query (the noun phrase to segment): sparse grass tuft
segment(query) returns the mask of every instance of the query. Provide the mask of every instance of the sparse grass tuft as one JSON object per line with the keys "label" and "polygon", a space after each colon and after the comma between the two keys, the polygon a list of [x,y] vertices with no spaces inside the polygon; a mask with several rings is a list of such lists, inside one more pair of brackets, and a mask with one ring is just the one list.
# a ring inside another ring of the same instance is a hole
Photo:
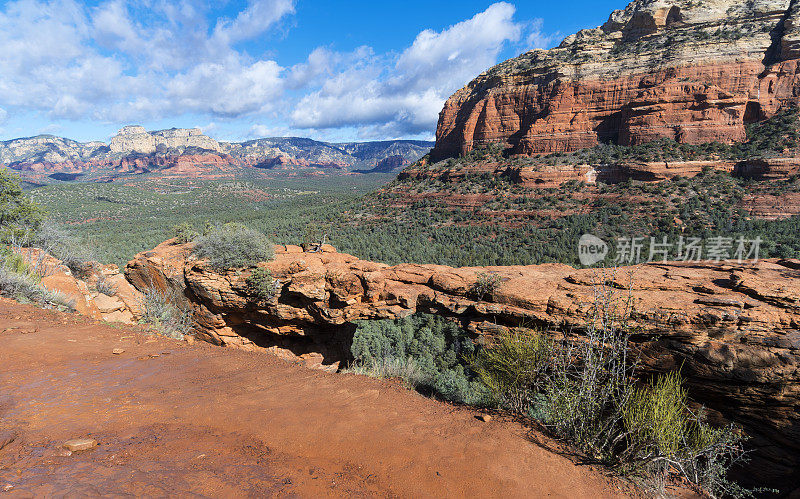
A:
{"label": "sparse grass tuft", "polygon": [[151,325],[159,334],[176,339],[182,339],[192,330],[192,310],[184,310],[177,305],[178,300],[168,292],[155,288],[150,288],[144,291],[142,307],[145,312],[139,323]]}
{"label": "sparse grass tuft", "polygon": [[48,220],[43,223],[33,238],[33,243],[49,254],[62,261],[74,275],[80,278],[85,278],[92,269],[92,263],[95,259],[94,255],[87,245],[74,237],[60,225]]}
{"label": "sparse grass tuft", "polygon": [[101,273],[98,276],[96,283],[96,290],[100,293],[104,294],[108,296],[114,296],[117,292],[117,287],[109,281],[106,276]]}
{"label": "sparse grass tuft", "polygon": [[18,301],[26,301],[35,303],[41,305],[49,305],[57,307],[63,307],[70,310],[74,310],[75,303],[62,293],[45,288],[39,284],[38,276],[28,272],[24,269],[20,270],[12,263],[7,266],[2,258],[0,258],[0,294],[8,296]]}
{"label": "sparse grass tuft", "polygon": [[367,361],[354,362],[344,372],[359,374],[382,379],[390,379],[388,378],[400,379],[409,388],[416,389],[429,382],[430,378],[422,370],[416,361],[411,358],[404,358],[385,357],[377,359],[374,358]]}
{"label": "sparse grass tuft", "polygon": [[478,300],[482,300],[487,296],[491,297],[498,288],[501,283],[501,278],[497,273],[489,271],[483,271],[478,273],[470,291],[473,296]]}
{"label": "sparse grass tuft", "polygon": [[535,402],[535,395],[542,390],[553,349],[553,341],[541,333],[521,328],[517,328],[507,334],[503,334],[488,348],[483,348],[470,360],[472,369],[476,372],[479,378],[497,399],[497,403],[521,414],[529,413]]}

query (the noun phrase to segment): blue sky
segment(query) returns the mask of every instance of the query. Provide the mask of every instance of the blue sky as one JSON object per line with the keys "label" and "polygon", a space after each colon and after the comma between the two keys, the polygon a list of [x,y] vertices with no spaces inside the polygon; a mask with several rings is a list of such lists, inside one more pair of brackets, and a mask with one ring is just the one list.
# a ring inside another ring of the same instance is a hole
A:
{"label": "blue sky", "polygon": [[208,2],[196,0],[109,0],[85,2],[70,0],[20,0],[0,3],[0,141],[47,132],[80,140],[106,140],[125,124],[141,124],[150,129],[197,126],[219,140],[242,140],[264,136],[305,136],[323,140],[371,140],[397,138],[432,139],[438,112],[447,97],[491,65],[533,48],[550,48],[578,29],[601,25],[613,9],[625,7],[625,1],[521,2],[452,1],[402,1],[247,0]]}

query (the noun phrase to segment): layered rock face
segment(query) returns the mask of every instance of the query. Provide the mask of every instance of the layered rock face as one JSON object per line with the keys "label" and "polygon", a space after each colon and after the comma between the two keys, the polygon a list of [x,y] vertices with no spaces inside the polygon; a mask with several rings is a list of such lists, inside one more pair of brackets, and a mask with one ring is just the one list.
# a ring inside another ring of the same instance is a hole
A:
{"label": "layered rock face", "polygon": [[[756,449],[748,469],[751,481],[785,487],[800,481],[800,274],[800,261],[762,261],[755,264],[705,263],[657,263],[605,272],[591,269],[578,270],[562,264],[512,267],[468,268],[407,264],[389,266],[334,252],[309,253],[296,246],[278,247],[275,260],[258,265],[269,270],[278,282],[275,297],[261,301],[248,293],[246,280],[252,269],[219,273],[189,255],[189,247],[168,242],[138,256],[127,266],[127,277],[138,287],[146,284],[172,290],[193,307],[197,336],[215,344],[251,349],[266,349],[314,367],[334,369],[348,359],[354,320],[395,318],[422,311],[455,317],[478,336],[488,338],[505,328],[525,324],[578,335],[591,316],[597,291],[616,291],[618,297],[631,296],[630,325],[639,332],[635,338],[647,370],[658,371],[681,369],[693,397],[710,409],[712,418],[736,422],[744,427]],[[501,285],[480,299],[470,291],[479,273],[489,271],[499,275]]]}
{"label": "layered rock face", "polygon": [[534,50],[489,69],[449,98],[440,114],[433,159],[460,154],[489,143],[504,143],[515,155],[571,151],[605,142],[634,145],[666,137],[682,143],[733,142],[745,139],[745,124],[771,116],[782,106],[800,102],[797,68],[800,51],[800,8],[795,0],[756,0],[750,3],[731,0],[635,0],[624,9],[612,13],[605,25],[573,34],[552,50]]}
{"label": "layered rock face", "polygon": [[111,152],[126,154],[130,153],[151,154],[160,151],[176,150],[181,152],[190,147],[217,152],[222,150],[216,140],[202,134],[201,129],[171,129],[152,132],[147,132],[142,126],[126,126],[121,129],[116,136],[111,139],[110,147]]}

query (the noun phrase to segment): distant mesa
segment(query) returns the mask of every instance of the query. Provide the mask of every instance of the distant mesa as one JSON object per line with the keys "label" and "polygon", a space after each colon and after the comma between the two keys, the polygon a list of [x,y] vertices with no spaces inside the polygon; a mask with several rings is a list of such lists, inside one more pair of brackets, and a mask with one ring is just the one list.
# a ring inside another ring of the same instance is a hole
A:
{"label": "distant mesa", "polygon": [[393,155],[382,160],[376,165],[375,170],[380,171],[391,171],[400,168],[409,164],[407,159],[401,155]]}
{"label": "distant mesa", "polygon": [[137,125],[124,126],[110,141],[110,150],[114,153],[132,153],[151,154],[157,152],[160,148],[168,150],[179,150],[183,152],[186,148],[193,147],[216,152],[221,152],[220,144],[215,140],[203,134],[199,128],[187,129],[176,128],[151,132],[147,132],[144,127]]}

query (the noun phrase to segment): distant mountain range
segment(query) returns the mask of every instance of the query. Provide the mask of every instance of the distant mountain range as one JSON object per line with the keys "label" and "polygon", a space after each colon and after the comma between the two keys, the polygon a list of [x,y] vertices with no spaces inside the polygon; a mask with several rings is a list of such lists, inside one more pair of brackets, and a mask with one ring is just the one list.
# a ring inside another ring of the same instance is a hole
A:
{"label": "distant mountain range", "polygon": [[123,176],[155,172],[164,176],[225,176],[234,175],[243,169],[255,168],[276,173],[305,174],[391,172],[412,163],[428,152],[434,146],[433,142],[404,140],[369,142],[327,143],[306,138],[288,137],[263,138],[244,142],[219,142],[196,129],[172,129],[149,132],[139,125],[125,126],[108,142],[79,142],[66,138],[49,135],[21,138],[0,142],[0,164],[18,172],[28,181],[57,181],[85,180],[108,181]]}

